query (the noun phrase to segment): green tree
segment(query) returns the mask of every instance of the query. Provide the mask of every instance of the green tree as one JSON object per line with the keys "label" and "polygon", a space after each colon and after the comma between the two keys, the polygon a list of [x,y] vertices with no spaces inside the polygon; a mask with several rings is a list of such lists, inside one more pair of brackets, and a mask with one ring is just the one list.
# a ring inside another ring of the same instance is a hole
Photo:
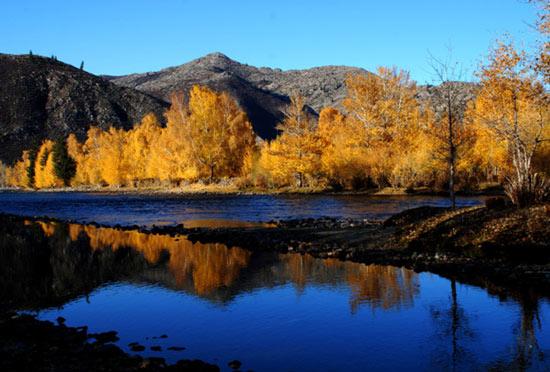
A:
{"label": "green tree", "polygon": [[75,176],[76,172],[76,163],[74,159],[69,155],[67,148],[66,141],[62,139],[55,142],[53,149],[53,155],[54,171],[56,176],[63,181],[64,185],[67,186],[70,184],[71,179]]}
{"label": "green tree", "polygon": [[32,188],[33,186],[34,188],[35,180],[35,164],[37,156],[37,151],[38,150],[34,149],[29,152],[29,164],[27,168],[27,173],[28,187]]}

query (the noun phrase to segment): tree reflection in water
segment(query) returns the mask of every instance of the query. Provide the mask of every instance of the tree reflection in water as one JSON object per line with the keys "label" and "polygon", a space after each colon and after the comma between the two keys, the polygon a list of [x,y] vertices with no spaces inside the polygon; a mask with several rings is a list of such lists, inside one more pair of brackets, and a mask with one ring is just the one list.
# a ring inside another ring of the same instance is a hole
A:
{"label": "tree reflection in water", "polygon": [[[450,282],[449,305],[431,308],[431,314],[435,324],[436,335],[442,342],[438,343],[438,347],[434,354],[434,362],[438,369],[457,371],[462,370],[467,366],[471,369],[475,369],[480,364],[476,357],[476,351],[468,348],[475,344],[472,340],[477,336],[471,326],[471,321],[474,315],[468,313],[460,304],[456,281],[453,277]],[[541,328],[541,321],[539,315],[540,296],[530,291],[512,291],[508,289],[502,294],[502,288],[492,286],[488,291],[493,292],[504,300],[511,299],[515,303],[519,304],[519,317],[515,331],[515,346],[499,359],[487,365],[487,369],[497,371],[506,370],[523,371],[531,369],[538,370],[544,366],[545,358],[545,352],[539,347],[535,332]]]}
{"label": "tree reflection in water", "polygon": [[516,343],[512,358],[506,355],[489,365],[488,369],[493,371],[510,370],[522,371],[531,370],[548,370],[548,366],[545,366],[548,350],[542,350],[539,345],[536,335],[537,331],[541,329],[542,325],[539,313],[540,303],[540,297],[530,290],[513,292],[508,295],[520,304],[520,314],[514,331],[516,338]]}
{"label": "tree reflection in water", "polygon": [[[434,321],[434,328],[437,336],[443,342],[437,343],[440,347],[434,354],[435,363],[438,368],[455,371],[460,366],[462,367],[467,364],[476,365],[473,359],[473,354],[468,350],[467,346],[471,340],[476,336],[471,328],[469,323],[469,316],[459,303],[456,282],[454,278],[450,280],[449,305],[445,304],[441,306],[431,306],[431,315]],[[448,344],[445,340],[449,340]]]}
{"label": "tree reflection in water", "polygon": [[[347,285],[351,289],[350,308],[353,313],[362,305],[384,309],[411,305],[418,290],[417,276],[410,270],[386,266],[366,265],[330,259],[324,260],[307,255],[291,254],[255,253],[236,247],[229,248],[222,244],[210,244],[194,243],[184,237],[144,233],[137,230],[125,230],[87,225],[27,221],[23,227],[13,229],[21,235],[33,231],[33,238],[27,241],[27,249],[21,246],[19,260],[33,260],[42,256],[41,262],[33,265],[50,266],[46,271],[55,291],[47,291],[36,298],[54,297],[59,299],[66,294],[76,295],[86,293],[104,282],[120,280],[154,282],[170,288],[186,291],[224,303],[229,301],[240,292],[260,288],[292,283],[299,294],[309,285]],[[43,255],[25,254],[29,250],[35,252],[37,246],[42,246]],[[16,278],[11,278],[7,283],[22,282]],[[23,262],[16,267],[25,267]]]}
{"label": "tree reflection in water", "polygon": [[[61,305],[78,296],[85,296],[102,284],[112,282],[155,283],[171,289],[188,292],[223,305],[230,302],[240,294],[260,288],[269,288],[289,283],[293,285],[300,296],[310,286],[344,286],[349,288],[349,305],[352,314],[366,307],[373,310],[399,309],[412,306],[420,291],[418,275],[410,270],[388,266],[358,264],[331,259],[317,259],[307,255],[252,252],[236,247],[229,248],[224,245],[193,243],[184,237],[143,233],[136,230],[125,230],[87,225],[26,221],[14,219],[0,225],[0,304],[4,307],[27,309]],[[447,303],[431,307],[430,312],[438,341],[433,343],[436,369],[457,370],[480,365],[479,352],[473,349],[477,335],[473,328],[475,315],[463,306],[456,280],[451,278]],[[507,288],[492,287],[485,283],[488,292],[503,299],[511,298],[521,309],[516,328],[514,346],[494,362],[485,364],[488,369],[524,370],[544,364],[546,351],[542,350],[537,341],[537,332],[541,325],[539,314],[540,294],[528,291],[512,291]]]}

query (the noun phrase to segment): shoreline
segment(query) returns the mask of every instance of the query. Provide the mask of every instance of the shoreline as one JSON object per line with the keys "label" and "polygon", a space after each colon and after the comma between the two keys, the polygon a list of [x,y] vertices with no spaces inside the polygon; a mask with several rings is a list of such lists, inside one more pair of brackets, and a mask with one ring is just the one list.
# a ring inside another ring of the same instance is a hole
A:
{"label": "shoreline", "polygon": [[[550,224],[546,223],[550,216],[550,204],[523,209],[513,207],[489,208],[481,206],[459,208],[454,211],[444,207],[421,207],[405,210],[385,220],[373,220],[329,217],[275,221],[264,221],[265,226],[233,227],[185,227],[184,224],[148,227],[133,225],[126,226],[102,224],[94,222],[87,223],[44,216],[23,216],[0,213],[0,218],[6,219],[69,223],[122,230],[138,231],[142,233],[176,236],[184,236],[192,242],[224,244],[229,247],[238,247],[252,251],[272,251],[280,253],[308,254],[317,258],[330,258],[367,264],[378,264],[404,267],[418,271],[428,271],[444,276],[454,276],[469,280],[471,276],[482,277],[507,285],[534,285],[550,292]],[[505,221],[504,226],[498,227],[499,221]]]}
{"label": "shoreline", "polygon": [[[395,197],[420,196],[449,197],[448,192],[441,190],[434,190],[422,188],[415,190],[409,190],[402,188],[395,189],[389,187],[381,189],[371,189],[354,191],[350,190],[335,191],[330,189],[310,188],[297,189],[293,188],[267,189],[241,189],[234,187],[216,186],[210,187],[207,185],[202,188],[197,187],[181,188],[132,188],[128,187],[114,188],[107,187],[103,188],[78,187],[39,189],[16,188],[0,187],[0,193],[4,192],[31,193],[86,193],[132,195],[179,195],[183,196],[206,195],[256,195],[260,196],[281,195],[301,195],[303,196],[312,195],[354,196],[358,195],[365,196],[382,197],[397,196]],[[477,191],[456,191],[456,197],[464,197],[503,196],[504,192],[500,189],[488,189]]]}
{"label": "shoreline", "polygon": [[27,314],[6,313],[0,315],[0,356],[3,367],[7,370],[16,370],[41,371],[45,370],[84,371],[146,371],[215,372],[220,371],[218,366],[195,359],[182,359],[172,364],[168,363],[161,357],[143,357],[138,354],[127,353],[113,343],[119,339],[116,331],[96,333],[89,333],[87,326],[77,327],[71,327],[64,324],[65,320],[61,318],[57,318],[57,324],[43,320],[38,320],[35,316]]}

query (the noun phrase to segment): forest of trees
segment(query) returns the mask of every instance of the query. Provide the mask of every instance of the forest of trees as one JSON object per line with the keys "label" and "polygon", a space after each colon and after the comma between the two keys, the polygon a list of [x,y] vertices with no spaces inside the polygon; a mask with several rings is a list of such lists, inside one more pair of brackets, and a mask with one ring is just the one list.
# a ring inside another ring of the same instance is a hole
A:
{"label": "forest of trees", "polygon": [[[28,188],[46,188],[66,186],[154,187],[175,187],[199,181],[210,183],[230,179],[240,188],[312,188],[321,189],[410,188],[425,187],[435,190],[475,190],[487,184],[502,185],[513,202],[521,205],[548,198],[550,167],[550,116],[548,43],[544,43],[535,57],[516,49],[512,42],[498,42],[477,72],[478,81],[469,85],[470,95],[457,94],[461,83],[450,80],[443,64],[439,65],[440,84],[430,100],[420,94],[420,89],[406,71],[381,66],[374,74],[347,77],[347,95],[341,108],[325,107],[318,117],[312,116],[300,94],[294,95],[278,128],[279,136],[269,142],[256,138],[246,114],[230,95],[199,86],[193,87],[188,95],[181,93],[172,95],[171,107],[165,112],[166,125],[162,126],[153,114],[146,115],[132,130],[110,128],[107,132],[91,126],[84,142],[79,142],[74,135],[56,142],[46,139],[38,149],[26,151],[13,167],[0,166],[0,181],[9,186]],[[547,20],[539,25],[542,35],[549,36]]]}

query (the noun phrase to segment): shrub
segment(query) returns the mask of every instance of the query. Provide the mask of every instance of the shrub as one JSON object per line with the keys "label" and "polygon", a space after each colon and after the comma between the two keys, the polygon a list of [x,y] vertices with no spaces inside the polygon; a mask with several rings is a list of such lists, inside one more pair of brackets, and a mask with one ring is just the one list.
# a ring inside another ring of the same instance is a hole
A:
{"label": "shrub", "polygon": [[544,202],[550,200],[550,183],[541,173],[535,173],[534,175],[526,177],[522,183],[516,179],[509,179],[505,187],[506,194],[514,204],[520,207],[525,207],[537,203]]}

